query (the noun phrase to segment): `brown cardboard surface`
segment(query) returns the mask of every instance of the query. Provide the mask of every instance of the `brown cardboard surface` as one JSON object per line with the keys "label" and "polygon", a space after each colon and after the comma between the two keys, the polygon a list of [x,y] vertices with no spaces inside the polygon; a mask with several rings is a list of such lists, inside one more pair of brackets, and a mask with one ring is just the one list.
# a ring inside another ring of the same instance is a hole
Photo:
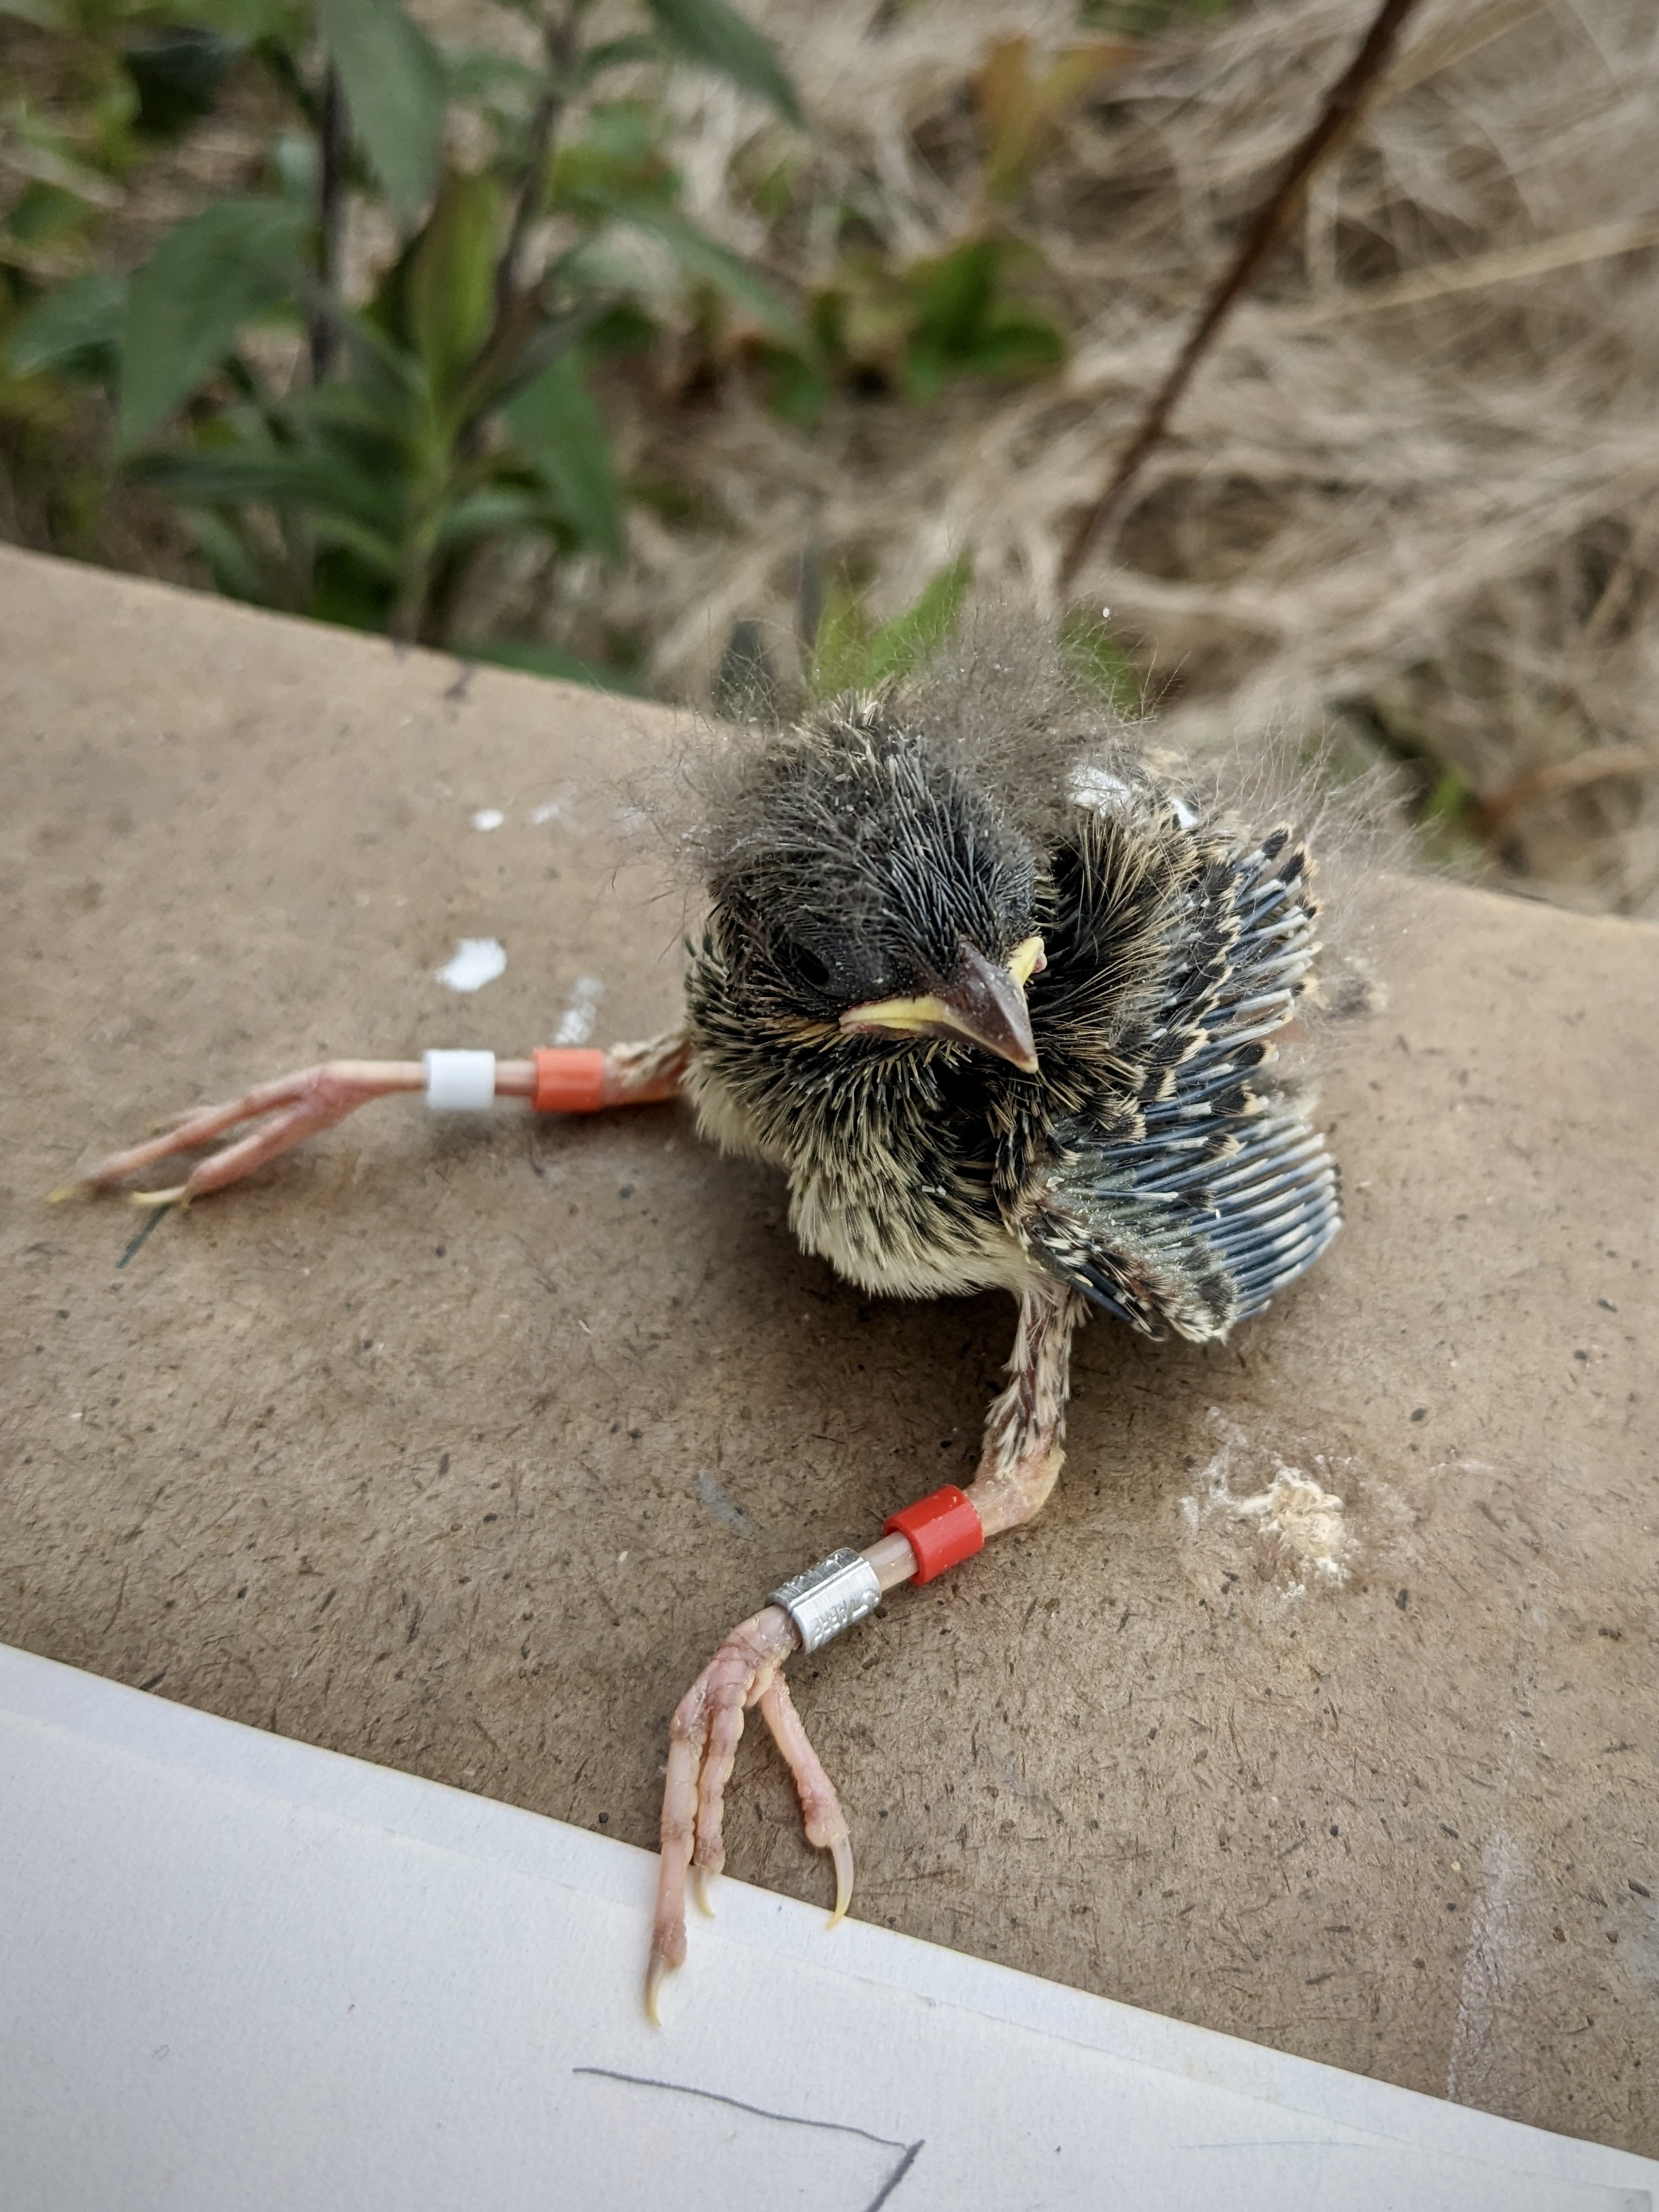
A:
{"label": "brown cardboard surface", "polygon": [[[48,1210],[43,1194],[157,1115],[330,1054],[403,1056],[434,1043],[526,1051],[596,978],[599,1037],[647,1034],[674,1016],[679,920],[619,819],[618,775],[665,742],[661,713],[8,551],[0,552],[0,908],[7,1074],[0,1144],[0,1638],[191,1704],[650,1844],[668,1712],[722,1632],[784,1576],[970,1464],[1013,1323],[1008,1301],[872,1304],[794,1250],[774,1179],[709,1155],[673,1107],[577,1123],[433,1119],[414,1101],[381,1106],[131,1248],[140,1217],[112,1200]],[[1103,1322],[1081,1340],[1067,1469],[1041,1520],[794,1670],[799,1704],[854,1823],[861,1916],[1088,1989],[1549,2127],[1659,2152],[1659,1841],[1656,1838],[1654,1265],[1659,1255],[1659,932],[1429,885],[1413,890],[1389,962],[1392,1000],[1333,1072],[1325,1095],[1349,1190],[1349,1227],[1313,1277],[1226,1347],[1149,1346]],[[744,1747],[730,1797],[732,1871],[813,1898],[830,1892],[764,1740]],[[502,940],[506,974],[466,999],[433,978],[461,937]],[[1288,1467],[1345,1502],[1340,1523],[1254,1507]],[[1343,1528],[1346,1579],[1317,1568]]]}

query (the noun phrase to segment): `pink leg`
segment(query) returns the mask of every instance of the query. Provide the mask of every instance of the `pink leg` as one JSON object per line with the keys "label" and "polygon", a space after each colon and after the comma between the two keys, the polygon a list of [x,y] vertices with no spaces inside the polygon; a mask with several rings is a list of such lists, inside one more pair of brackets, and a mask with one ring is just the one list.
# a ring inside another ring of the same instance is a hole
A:
{"label": "pink leg", "polygon": [[[682,1701],[672,1719],[661,1825],[661,1856],[646,1996],[648,2014],[657,2022],[662,1979],[686,1958],[685,1897],[688,1877],[718,1873],[724,1865],[723,1802],[748,1708],[757,1705],[794,1778],[809,1842],[833,1854],[838,1894],[831,1926],[844,1916],[850,1900],[854,1868],[848,1826],[835,1790],[807,1737],[780,1670],[799,1638],[783,1609],[769,1605],[732,1632]],[[1059,1283],[1041,1279],[1023,1296],[1008,1386],[989,1409],[981,1465],[968,1492],[987,1537],[1030,1520],[1047,1500],[1060,1469],[1071,1337],[1085,1309],[1081,1299]],[[884,1591],[911,1577],[916,1561],[905,1536],[895,1533],[864,1552]]]}
{"label": "pink leg", "polygon": [[805,1733],[781,1672],[773,1672],[769,1681],[761,1669],[741,1704],[715,1705],[710,1714],[703,1762],[697,1783],[696,1836],[690,1875],[702,1911],[711,1913],[705,1878],[724,1871],[723,1801],[744,1727],[744,1711],[750,1703],[757,1706],[796,1784],[807,1839],[814,1847],[830,1850],[836,1874],[836,1903],[830,1925],[838,1924],[850,1904],[854,1875],[850,1833],[836,1792]]}
{"label": "pink leg", "polygon": [[[184,1205],[200,1194],[224,1188],[378,1097],[425,1090],[424,1063],[358,1060],[324,1063],[258,1086],[234,1101],[170,1118],[151,1140],[110,1156],[85,1176],[52,1194],[53,1200],[111,1187],[148,1165],[213,1143],[245,1123],[261,1124],[198,1163],[184,1182],[164,1190],[131,1194],[136,1203],[147,1206]],[[603,1056],[603,1079],[587,1105],[592,1108],[654,1103],[675,1096],[690,1054],[682,1033],[675,1031],[642,1043],[617,1045]],[[495,1069],[495,1096],[536,1098],[537,1069],[533,1060],[499,1060]]]}
{"label": "pink leg", "polygon": [[1065,1409],[1069,1390],[1069,1352],[1074,1329],[1087,1310],[1084,1299],[1056,1282],[1042,1280],[1023,1297],[1014,1348],[1007,1365],[1012,1380],[988,1410],[981,1463],[966,1495],[973,1501],[988,1539],[1030,1521],[1048,1500],[1064,1462]]}
{"label": "pink leg", "polygon": [[677,1097],[691,1057],[690,1042],[681,1030],[672,1030],[640,1042],[616,1043],[606,1052],[605,1099],[606,1104],[642,1104],[664,1102]]}
{"label": "pink leg", "polygon": [[374,1098],[423,1089],[426,1073],[421,1062],[337,1061],[313,1066],[252,1089],[236,1100],[185,1115],[159,1137],[107,1158],[86,1176],[52,1194],[54,1200],[112,1186],[147,1165],[212,1142],[245,1122],[263,1124],[198,1164],[185,1182],[171,1188],[131,1194],[140,1205],[187,1204],[198,1195],[228,1186],[308,1137],[336,1124]]}
{"label": "pink leg", "polygon": [[683,1964],[686,1949],[684,1911],[686,1878],[693,1862],[718,1869],[723,1860],[720,1815],[723,1792],[742,1731],[744,1711],[765,1696],[783,1660],[799,1641],[793,1624],[781,1607],[768,1606],[732,1632],[681,1701],[672,1719],[661,1822],[661,1853],[652,1947],[646,1987],[647,2008],[654,2022],[658,2018],[658,1996],[664,1974]]}
{"label": "pink leg", "polygon": [[778,1672],[759,1700],[760,1711],[795,1781],[807,1840],[815,1847],[830,1851],[836,1875],[836,1903],[829,1925],[836,1926],[845,1916],[850,1904],[854,1883],[854,1861],[849,1827],[836,1794],[810,1741],[791,1698],[785,1677]]}

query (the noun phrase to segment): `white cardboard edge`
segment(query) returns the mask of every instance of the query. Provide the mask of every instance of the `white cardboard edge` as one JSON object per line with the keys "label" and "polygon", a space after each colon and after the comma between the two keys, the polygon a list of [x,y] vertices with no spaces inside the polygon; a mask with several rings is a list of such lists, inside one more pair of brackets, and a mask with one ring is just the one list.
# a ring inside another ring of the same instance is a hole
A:
{"label": "white cardboard edge", "polygon": [[[828,1934],[824,1911],[726,1877],[718,1884],[721,1939],[763,1954],[781,1978],[793,1964],[896,1989],[1051,2038],[1414,2149],[1486,2163],[1571,2187],[1598,2186],[1632,2192],[1632,2205],[1659,2204],[1659,2161],[1520,2124],[1095,1996],[850,1918]],[[98,1747],[108,1759],[177,1770],[256,1799],[301,1807],[637,1911],[641,1963],[647,1948],[655,1856],[537,1814],[210,1715],[6,1645],[0,1645],[0,1711],[39,1730],[43,1760],[58,1736]],[[670,1984],[668,2039],[677,2021],[696,2032],[696,1929],[690,1962]]]}

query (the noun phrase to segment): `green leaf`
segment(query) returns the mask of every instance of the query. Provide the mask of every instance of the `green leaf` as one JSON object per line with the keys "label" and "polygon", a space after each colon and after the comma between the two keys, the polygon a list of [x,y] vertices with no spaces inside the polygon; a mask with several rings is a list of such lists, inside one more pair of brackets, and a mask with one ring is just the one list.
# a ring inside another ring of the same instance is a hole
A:
{"label": "green leaf", "polygon": [[687,272],[712,284],[740,307],[760,328],[787,345],[804,346],[805,339],[797,316],[778,293],[741,257],[676,213],[605,195],[595,202],[615,220],[656,238],[667,246]]}
{"label": "green leaf", "polygon": [[407,273],[404,306],[411,342],[426,367],[434,392],[441,404],[451,397],[489,332],[493,317],[495,258],[503,216],[501,189],[489,176],[451,174],[445,178],[431,215],[418,240]]}
{"label": "green leaf", "polygon": [[870,689],[890,678],[902,678],[927,660],[950,639],[957,626],[972,575],[971,556],[964,556],[932,578],[915,603],[888,623],[872,630],[862,596],[841,585],[830,592],[813,644],[809,685],[815,698],[828,698],[845,690]]}
{"label": "green leaf", "polygon": [[952,375],[969,374],[1013,380],[1033,378],[1051,373],[1063,363],[1066,348],[1060,334],[1047,323],[1009,321],[984,331],[971,345],[957,349],[942,349],[923,337],[912,340],[903,362],[905,387],[912,398],[932,399]]}
{"label": "green leaf", "polygon": [[14,324],[5,350],[6,363],[15,375],[28,375],[54,369],[96,374],[108,370],[116,362],[126,288],[121,278],[93,272],[72,280],[38,301]]}
{"label": "green leaf", "polygon": [[577,308],[543,319],[526,338],[511,337],[500,361],[482,357],[457,402],[468,420],[504,408],[509,400],[542,373],[543,369],[584,340],[600,321],[605,312],[602,302],[590,301]]}
{"label": "green leaf", "polygon": [[12,205],[5,220],[5,229],[18,245],[36,249],[62,241],[87,222],[91,211],[88,203],[78,194],[58,185],[33,180],[27,184]]}
{"label": "green leaf", "polygon": [[864,594],[838,582],[829,589],[815,635],[808,674],[809,688],[814,699],[826,699],[865,685],[872,627]]}
{"label": "green leaf", "polygon": [[926,403],[939,396],[957,363],[932,347],[916,341],[908,347],[903,363],[903,386],[909,398]]}
{"label": "green leaf", "polygon": [[424,367],[408,344],[404,295],[410,252],[386,276],[380,297],[362,313],[344,309],[314,286],[308,290],[307,311],[325,313],[353,357],[356,386],[372,394],[376,405],[402,419],[428,396]]}
{"label": "green leaf", "polygon": [[784,421],[809,432],[817,428],[832,395],[829,378],[817,361],[793,349],[766,349],[761,362],[769,404]]}
{"label": "green leaf", "polygon": [[185,514],[185,524],[220,593],[252,605],[270,605],[275,599],[270,580],[245,534],[225,516],[202,509]]}
{"label": "green leaf", "polygon": [[802,122],[798,98],[769,41],[724,0],[647,0],[651,12],[665,35],[684,53],[767,100],[791,122]]}
{"label": "green leaf", "polygon": [[605,424],[583,381],[574,356],[564,353],[515,395],[503,410],[505,420],[527,460],[552,492],[562,513],[586,544],[614,558],[622,557],[622,493],[615,473]]}
{"label": "green leaf", "polygon": [[313,567],[307,611],[314,619],[362,631],[385,631],[396,616],[401,578],[388,579],[380,569],[361,562],[348,547],[319,543]]}
{"label": "green leaf", "polygon": [[920,304],[919,332],[947,355],[960,353],[985,326],[994,297],[998,271],[998,252],[995,242],[981,238],[915,270],[911,277]]}
{"label": "green leaf", "polygon": [[290,288],[308,229],[304,210],[274,200],[234,199],[219,202],[179,224],[164,239],[149,261],[129,279],[122,329],[121,441],[128,448],[155,428],[223,360],[244,324]]}
{"label": "green leaf", "polygon": [[592,83],[601,74],[611,68],[645,62],[660,61],[663,54],[658,41],[646,34],[629,34],[593,46],[582,58],[578,69],[578,80],[584,87]]}
{"label": "green leaf", "polygon": [[1103,696],[1112,705],[1128,715],[1144,711],[1144,683],[1130,656],[1113,637],[1097,605],[1071,609],[1060,620],[1058,640],[1066,665],[1080,682]]}
{"label": "green leaf", "polygon": [[1011,319],[995,323],[983,331],[962,356],[962,367],[975,374],[994,377],[1023,378],[1047,374],[1063,365],[1066,351],[1064,337],[1054,325],[1036,318]]}
{"label": "green leaf", "polygon": [[356,135],[396,213],[407,221],[430,198],[436,182],[444,121],[446,86],[443,60],[424,34],[392,0],[319,0],[319,21],[330,57],[337,70]]}
{"label": "green leaf", "polygon": [[571,204],[581,210],[621,204],[672,209],[681,191],[681,181],[664,150],[665,112],[637,100],[596,102],[589,111],[582,134],[566,142],[555,156],[549,173],[550,194],[554,205]]}
{"label": "green leaf", "polygon": [[445,513],[434,535],[434,550],[442,551],[485,536],[520,533],[538,527],[547,528],[550,521],[546,495],[507,485],[489,487],[471,493],[451,505]]}
{"label": "green leaf", "polygon": [[459,101],[486,103],[497,101],[504,96],[510,105],[526,112],[532,106],[545,82],[544,73],[515,58],[488,48],[462,46],[445,47],[440,57],[445,70],[447,98]]}
{"label": "green leaf", "polygon": [[303,13],[295,0],[167,0],[167,4],[155,9],[135,9],[131,12],[139,21],[157,18],[169,24],[191,25],[210,31],[241,49],[263,40],[279,40],[292,50],[300,50],[309,37],[308,9]]}
{"label": "green leaf", "polygon": [[878,631],[870,641],[864,681],[869,684],[906,676],[933,656],[956,631],[972,577],[972,556],[965,555],[933,577],[912,606]]}
{"label": "green leaf", "polygon": [[903,366],[905,384],[913,398],[932,398],[951,375],[968,374],[1001,378],[1034,377],[1056,368],[1065,357],[1065,340],[1049,322],[999,299],[999,289],[1006,263],[1016,257],[1007,240],[984,236],[912,270],[908,279],[920,311],[907,346]]}
{"label": "green leaf", "polygon": [[239,51],[236,46],[211,30],[178,23],[143,43],[127,48],[122,58],[139,100],[132,128],[141,135],[167,141],[179,137],[192,123],[212,112],[222,82]]}
{"label": "green leaf", "polygon": [[280,512],[301,512],[318,538],[347,545],[385,575],[395,579],[403,572],[403,550],[391,532],[397,526],[381,488],[336,455],[315,449],[270,447],[264,451],[211,449],[148,456],[132,471],[140,480],[152,483],[183,507],[226,508],[249,504],[265,504]]}

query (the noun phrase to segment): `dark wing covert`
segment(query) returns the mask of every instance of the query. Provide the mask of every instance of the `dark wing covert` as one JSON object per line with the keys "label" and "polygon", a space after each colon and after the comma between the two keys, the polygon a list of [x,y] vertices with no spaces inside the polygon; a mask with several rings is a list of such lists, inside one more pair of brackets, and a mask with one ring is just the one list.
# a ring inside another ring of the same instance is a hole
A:
{"label": "dark wing covert", "polygon": [[1128,1139],[1105,1141],[1082,1120],[1060,1124],[1055,1133],[1061,1156],[1020,1226],[1028,1242],[1048,1268],[1143,1334],[1161,1339],[1170,1328],[1197,1341],[1223,1336],[1236,1321],[1255,1315],[1314,1262],[1341,1225],[1338,1174],[1323,1138],[1294,1108],[1257,1097],[1249,1079],[1273,1049],[1267,1039],[1291,1019],[1316,952],[1306,850],[1279,828],[1248,852],[1227,851],[1196,873],[1191,885],[1192,925],[1158,1023],[1143,1039],[1153,1050],[1174,1031],[1189,1035],[1183,1059],[1155,1073],[1140,1102],[1141,1130]]}

